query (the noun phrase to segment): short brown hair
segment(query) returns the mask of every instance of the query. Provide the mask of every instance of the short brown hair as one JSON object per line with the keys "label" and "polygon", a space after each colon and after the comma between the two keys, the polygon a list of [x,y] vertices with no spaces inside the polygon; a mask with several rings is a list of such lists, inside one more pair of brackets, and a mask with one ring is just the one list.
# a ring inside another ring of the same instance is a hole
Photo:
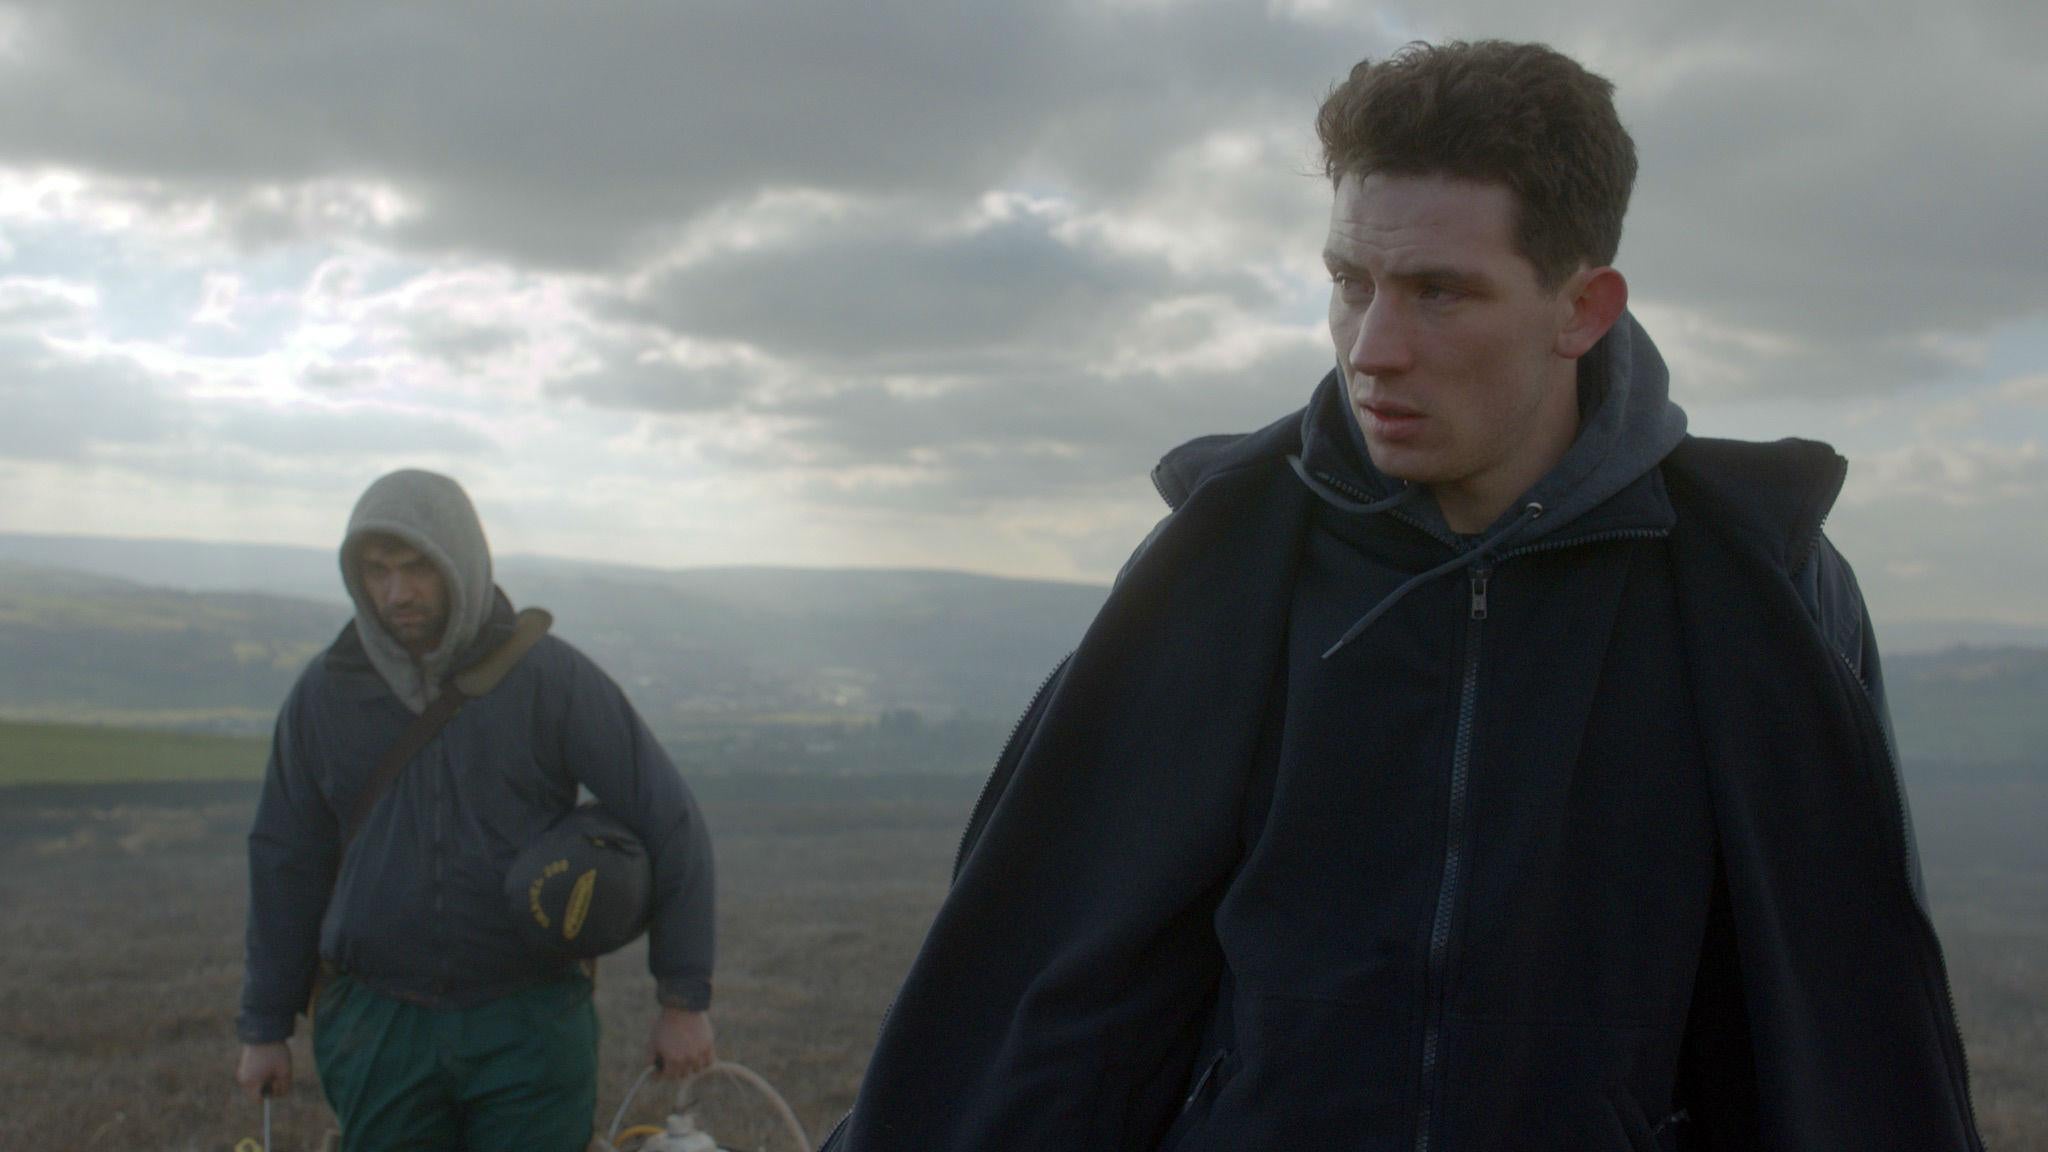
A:
{"label": "short brown hair", "polygon": [[1547,45],[1491,41],[1410,44],[1383,62],[1361,61],[1326,98],[1316,117],[1326,171],[1333,183],[1345,175],[1443,176],[1507,186],[1517,201],[1516,241],[1544,284],[1555,287],[1585,262],[1596,267],[1613,262],[1637,168],[1633,141],[1618,119],[1612,100],[1613,85]]}

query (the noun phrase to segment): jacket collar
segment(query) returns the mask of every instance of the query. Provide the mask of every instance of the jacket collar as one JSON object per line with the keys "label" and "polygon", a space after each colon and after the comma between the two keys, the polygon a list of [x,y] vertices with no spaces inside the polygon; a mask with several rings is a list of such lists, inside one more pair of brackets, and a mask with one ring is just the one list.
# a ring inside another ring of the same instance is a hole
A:
{"label": "jacket collar", "polygon": [[[1359,428],[1346,403],[1340,374],[1334,369],[1320,381],[1309,404],[1298,416],[1301,467],[1307,476],[1356,501],[1390,501],[1408,486],[1385,477],[1372,466]],[[1677,519],[1660,471],[1652,466],[1625,483],[1606,498],[1559,527],[1526,536],[1507,548],[1566,546],[1574,542],[1621,533],[1667,533]],[[1465,543],[1450,537],[1438,518],[1415,525],[1457,549]]]}

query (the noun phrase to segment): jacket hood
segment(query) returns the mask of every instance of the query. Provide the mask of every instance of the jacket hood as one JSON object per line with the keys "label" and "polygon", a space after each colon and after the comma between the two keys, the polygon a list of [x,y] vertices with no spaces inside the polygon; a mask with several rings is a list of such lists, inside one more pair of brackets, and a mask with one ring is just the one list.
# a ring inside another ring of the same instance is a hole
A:
{"label": "jacket hood", "polygon": [[[1333,655],[1416,586],[1463,568],[1477,568],[1513,549],[1526,548],[1586,518],[1649,475],[1686,437],[1686,416],[1668,397],[1669,372],[1654,345],[1631,313],[1626,313],[1578,364],[1580,431],[1557,465],[1476,537],[1455,535],[1424,488],[1385,476],[1372,464],[1363,433],[1352,413],[1340,369],[1326,375],[1302,417],[1302,454],[1291,461],[1304,483],[1329,505],[1351,514],[1395,513],[1445,542],[1455,555],[1437,567],[1420,574],[1372,608],[1328,650]],[[1632,506],[1646,501],[1615,501],[1615,517],[1632,521],[1654,519],[1666,528],[1672,514],[1659,486],[1648,509]]]}
{"label": "jacket hood", "polygon": [[[1580,428],[1577,438],[1554,468],[1475,539],[1481,543],[1513,528],[1515,547],[1524,546],[1561,531],[1657,467],[1686,436],[1687,421],[1683,410],[1669,399],[1669,371],[1651,339],[1631,313],[1626,312],[1578,364]],[[1409,485],[1382,475],[1371,462],[1363,434],[1351,412],[1339,371],[1326,376],[1303,417],[1303,464],[1308,475],[1332,478],[1379,501],[1401,496]],[[1400,502],[1404,514],[1440,537],[1453,536],[1435,503],[1417,496]],[[1541,504],[1542,513],[1518,530],[1513,527],[1528,504]]]}
{"label": "jacket hood", "polygon": [[[410,469],[383,475],[367,489],[354,507],[340,552],[341,576],[355,606],[357,635],[371,663],[397,696],[416,712],[423,711],[438,692],[441,681],[454,670],[457,656],[466,650],[490,619],[495,600],[491,558],[483,529],[470,499],[454,480],[432,472]],[[358,555],[365,540],[372,535],[391,535],[423,553],[439,569],[448,590],[448,624],[436,648],[417,660],[384,629],[362,584]]]}

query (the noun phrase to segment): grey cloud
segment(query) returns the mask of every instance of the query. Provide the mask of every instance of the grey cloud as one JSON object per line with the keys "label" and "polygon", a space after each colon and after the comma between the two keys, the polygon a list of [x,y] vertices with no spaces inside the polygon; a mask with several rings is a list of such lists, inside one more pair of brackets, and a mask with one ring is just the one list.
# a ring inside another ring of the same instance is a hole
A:
{"label": "grey cloud", "polygon": [[1166,375],[1147,372],[1112,378],[1033,376],[1002,378],[933,396],[894,396],[881,386],[851,387],[790,414],[809,424],[808,440],[836,449],[848,462],[927,449],[964,454],[1010,451],[1033,455],[1047,444],[1075,453],[1077,472],[1095,467],[1087,458],[1101,455],[1109,471],[1126,474],[1134,463],[1149,468],[1152,458],[1178,440],[1209,432],[1251,429],[1302,403],[1329,364],[1329,354],[1295,348],[1236,371]]}
{"label": "grey cloud", "polygon": [[[554,383],[553,389],[597,404],[656,412],[728,411],[773,419],[783,434],[743,450],[698,446],[723,467],[798,469],[813,477],[804,493],[821,502],[897,508],[952,508],[1078,492],[1141,475],[1166,447],[1191,435],[1256,426],[1301,403],[1331,357],[1318,338],[1282,345],[1251,364],[1202,366],[1172,373],[1131,364],[1136,346],[1184,353],[1277,306],[1270,288],[1241,273],[1180,274],[1155,257],[1128,255],[1056,238],[1054,222],[1027,214],[974,233],[931,233],[899,225],[843,224],[782,247],[726,254],[677,270],[637,300],[607,299],[613,317],[699,339],[734,341],[774,350],[776,360],[703,369],[633,363]],[[1197,297],[1211,307],[1164,319],[1146,313],[1150,305]]]}
{"label": "grey cloud", "polygon": [[180,404],[165,395],[160,384],[133,366],[118,360],[80,360],[58,356],[33,340],[0,339],[0,410],[7,412],[0,424],[0,455],[18,459],[70,461],[80,459],[101,448],[154,442],[177,433],[186,423]]}
{"label": "grey cloud", "polygon": [[1938,102],[1913,85],[1886,81],[1886,64],[1905,69],[1909,62],[1865,58],[1862,70],[1829,74],[1790,60],[1767,75],[1729,77],[1725,88],[1693,88],[1652,110],[1638,130],[1646,156],[1645,180],[1631,224],[1630,258],[1656,270],[1662,288],[1734,321],[1849,340],[1872,335],[1970,329],[2048,309],[2048,285],[2039,274],[2048,260],[2048,153],[2039,127],[2048,117],[2048,83],[1945,72]]}
{"label": "grey cloud", "polygon": [[1053,236],[1046,221],[1022,216],[966,235],[932,236],[913,226],[886,220],[875,226],[834,226],[828,233],[776,248],[721,254],[664,276],[641,300],[611,305],[624,318],[655,322],[683,334],[746,342],[832,371],[854,366],[875,370],[949,372],[995,369],[1021,361],[1070,360],[1098,352],[1145,305],[1196,288],[1253,302],[1264,293],[1241,275],[1188,283],[1156,259],[1118,256],[1065,243]]}
{"label": "grey cloud", "polygon": [[80,298],[72,285],[32,279],[9,278],[0,281],[0,330],[30,332],[49,326],[79,319],[90,311],[91,305]]}
{"label": "grey cloud", "polygon": [[993,3],[818,7],[744,3],[608,5],[603,15],[535,0],[477,8],[393,3],[322,7],[77,0],[40,6],[27,23],[25,62],[0,75],[0,155],[231,191],[252,183],[347,177],[389,180],[425,209],[405,235],[426,246],[487,249],[554,264],[587,265],[626,258],[648,231],[760,186],[795,185],[874,191],[907,187],[970,195],[1028,168],[1084,184],[1128,182],[1188,134],[1259,106],[1308,99],[1331,69],[1328,40],[1236,4],[1197,4],[1152,11]]}
{"label": "grey cloud", "polygon": [[[1712,309],[1682,302],[1680,298],[1658,300],[1638,291],[1635,301],[1651,314],[1643,321],[1673,367],[1672,397],[1683,405],[1776,395],[1845,397],[1894,391],[1906,386],[1942,383],[1972,377],[1976,370],[1967,346],[1945,346],[1913,331],[1863,334],[1857,337],[1803,328],[1782,318],[1758,317],[1754,322],[1716,317]],[[1705,331],[1696,331],[1684,322],[1699,319],[1717,322]],[[1681,311],[1660,311],[1659,304]]]}
{"label": "grey cloud", "polygon": [[1936,492],[1906,492],[1879,503],[1841,506],[1830,519],[1829,535],[1851,561],[1875,616],[1882,620],[1983,619],[2048,624],[2040,592],[2048,582],[2048,560],[2035,533],[2022,528],[2037,523],[2048,489],[2048,469],[2038,462],[2023,475],[2004,476],[2006,487],[1960,505]]}
{"label": "grey cloud", "polygon": [[468,424],[442,416],[373,410],[326,411],[237,407],[207,418],[201,435],[211,445],[233,444],[259,454],[294,459],[313,457],[388,457],[418,454],[474,455],[491,451],[495,442]]}
{"label": "grey cloud", "polygon": [[508,325],[474,322],[432,312],[408,314],[404,320],[407,330],[407,346],[416,354],[458,369],[472,368],[482,362],[524,346],[528,341],[527,333]]}
{"label": "grey cloud", "polygon": [[326,392],[347,392],[370,386],[376,382],[377,374],[370,368],[348,363],[313,365],[301,371],[298,378],[300,383],[317,391]]}
{"label": "grey cloud", "polygon": [[[1159,261],[1064,247],[1024,223],[946,243],[928,229],[993,186],[1051,189],[1090,209],[1243,217],[1231,240],[1249,261],[1301,242],[1310,265],[1319,212],[1299,181],[1314,164],[1309,123],[1318,96],[1361,55],[1384,55],[1403,34],[1545,37],[1611,75],[1646,162],[1622,257],[1641,297],[1792,346],[1788,356],[1720,346],[1721,387],[1835,393],[1902,387],[1954,371],[1924,339],[1967,337],[2048,310],[2048,137],[2048,19],[2031,0],[1982,0],[1934,9],[1894,0],[1839,11],[1764,2],[1649,6],[1602,0],[1561,11],[1501,0],[1366,5],[1292,23],[1252,3],[829,6],[609,4],[604,15],[532,0],[478,9],[398,3],[254,8],[235,1],[70,0],[33,9],[22,59],[0,73],[0,163],[59,163],[136,179],[169,195],[216,195],[243,241],[261,244],[314,227],[367,228],[347,180],[389,183],[420,213],[378,228],[379,242],[613,271],[643,262],[689,221],[772,188],[819,188],[884,206],[853,231],[711,258],[668,275],[637,303],[600,292],[603,310],[689,335],[735,340],[898,419],[892,428],[849,416],[879,450],[946,444],[969,404],[877,401],[863,383],[887,371],[947,379],[1021,429],[1033,420],[1016,380],[1083,379],[1135,313],[1154,300],[1218,291],[1246,309],[1278,306],[1229,274],[1178,274]],[[607,367],[550,387],[593,404],[664,411],[756,410],[766,403],[750,368],[675,369],[610,354]],[[1204,135],[1231,127],[1299,141],[1259,156],[1257,171],[1190,174],[1176,165]],[[491,333],[445,333],[446,358],[490,354]]]}
{"label": "grey cloud", "polygon": [[[154,375],[134,363],[116,357],[78,358],[56,353],[31,340],[0,338],[0,407],[8,416],[0,425],[0,457],[71,462],[90,458],[123,459],[166,473],[224,475],[266,460],[287,471],[315,458],[433,453],[471,455],[490,451],[494,442],[471,426],[445,417],[372,411],[284,410],[219,401],[193,401],[178,394],[178,378]],[[212,463],[178,466],[179,456]],[[222,454],[232,454],[238,463],[221,465]]]}
{"label": "grey cloud", "polygon": [[738,408],[760,389],[760,374],[744,365],[726,364],[706,366],[686,365],[664,360],[648,362],[619,356],[587,372],[549,382],[548,389],[554,395],[575,398],[599,407],[671,414]]}
{"label": "grey cloud", "polygon": [[[714,462],[735,469],[797,469],[808,475],[803,495],[816,502],[902,510],[961,511],[1023,500],[1075,498],[1142,478],[1162,453],[1183,440],[1208,433],[1252,430],[1303,404],[1328,365],[1329,355],[1314,347],[1284,347],[1240,368],[1174,373],[1138,372],[1116,378],[1012,374],[931,395],[905,395],[879,380],[860,381],[772,409],[788,428],[784,437],[756,453],[711,452]],[[862,470],[881,469],[865,480]]]}
{"label": "grey cloud", "polygon": [[[606,298],[601,305],[614,318],[692,338],[738,342],[774,351],[773,362],[701,368],[627,362],[550,386],[595,404],[656,412],[728,411],[773,418],[786,432],[767,446],[719,461],[729,467],[804,468],[816,478],[806,493],[819,501],[903,507],[947,507],[1076,490],[1140,473],[1175,438],[1259,423],[1298,401],[1329,359],[1319,348],[1237,370],[1175,375],[1117,366],[1135,336],[1179,350],[1198,346],[1224,326],[1274,307],[1271,290],[1241,273],[1179,275],[1161,260],[1058,239],[1053,220],[1023,214],[975,232],[931,232],[889,220],[841,222],[784,246],[722,254],[670,273],[637,299]],[[1145,315],[1148,307],[1190,292],[1220,308],[1163,321]],[[868,480],[848,477],[878,465],[884,471]]]}

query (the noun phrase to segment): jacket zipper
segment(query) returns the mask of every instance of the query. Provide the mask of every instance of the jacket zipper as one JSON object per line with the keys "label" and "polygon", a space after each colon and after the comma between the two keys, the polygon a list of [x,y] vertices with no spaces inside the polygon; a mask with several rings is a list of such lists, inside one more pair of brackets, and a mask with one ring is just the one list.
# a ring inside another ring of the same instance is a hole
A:
{"label": "jacket zipper", "polygon": [[1170,511],[1178,511],[1178,504],[1168,494],[1159,477],[1159,472],[1157,468],[1148,473],[1148,478],[1162,502],[1166,504]]}
{"label": "jacket zipper", "polygon": [[[1464,877],[1471,763],[1475,733],[1483,624],[1489,616],[1489,594],[1493,565],[1477,565],[1471,570],[1464,665],[1450,779],[1444,860],[1432,925],[1426,971],[1425,1014],[1415,1152],[1431,1152],[1435,1119],[1442,1079],[1441,1056],[1443,1026],[1448,1004],[1449,946]],[[1502,554],[1497,563],[1516,557],[1600,542],[1662,538],[1670,534],[1664,529],[1622,529],[1536,544]]]}
{"label": "jacket zipper", "polygon": [[1514,549],[1500,555],[1499,561],[1589,544],[1631,540],[1663,539],[1669,537],[1670,531],[1664,528],[1644,528],[1640,529],[1617,529],[1553,541],[1545,541]]}
{"label": "jacket zipper", "polygon": [[[1487,617],[1491,566],[1472,569],[1465,664],[1461,683],[1459,716],[1453,753],[1444,862],[1433,919],[1426,973],[1425,996],[1426,1005],[1416,1143],[1417,1152],[1430,1152],[1439,1086],[1443,1021],[1447,1005],[1448,959],[1450,936],[1463,879],[1471,751],[1476,719],[1477,691],[1482,625]],[[1617,529],[1532,545],[1502,554],[1495,563],[1517,557],[1599,542],[1668,537],[1668,529]],[[1397,519],[1461,551],[1467,544],[1447,537],[1396,509],[1389,512]],[[1372,498],[1338,477],[1318,471],[1317,479],[1355,499]]]}
{"label": "jacket zipper", "polygon": [[1464,664],[1450,778],[1445,854],[1432,925],[1425,982],[1425,1010],[1416,1152],[1429,1152],[1432,1144],[1433,1120],[1439,1090],[1441,1037],[1445,1010],[1449,944],[1455,910],[1463,880],[1470,765],[1476,719],[1482,626],[1488,615],[1488,588],[1492,568],[1483,566],[1472,569]]}
{"label": "jacket zipper", "polygon": [[1221,1068],[1229,1055],[1228,1051],[1219,1051],[1214,1058],[1206,1067],[1186,1096],[1182,1108],[1183,1113],[1194,1107],[1200,1100],[1204,1092],[1216,1078]]}

